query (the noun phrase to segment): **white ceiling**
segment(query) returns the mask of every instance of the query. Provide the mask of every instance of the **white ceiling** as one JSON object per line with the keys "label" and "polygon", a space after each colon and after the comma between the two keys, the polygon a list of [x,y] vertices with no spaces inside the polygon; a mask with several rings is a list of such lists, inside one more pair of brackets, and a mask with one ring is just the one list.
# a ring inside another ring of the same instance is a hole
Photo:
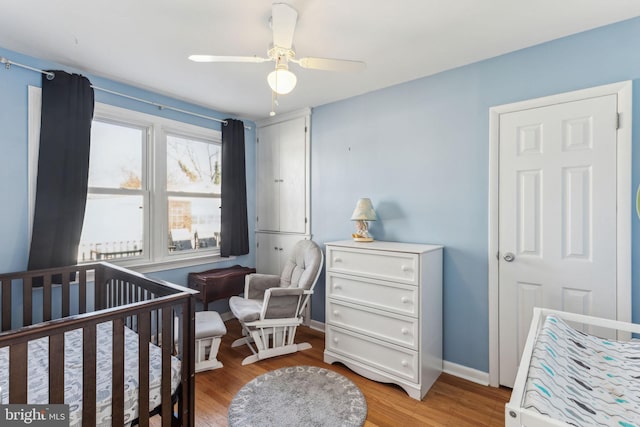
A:
{"label": "white ceiling", "polygon": [[[271,93],[265,80],[274,63],[251,64],[247,63],[193,63],[186,58],[191,54],[265,56],[271,40],[269,22],[272,0],[30,0],[0,0],[0,47],[55,62],[91,74],[98,75],[252,120],[268,117],[271,106]],[[276,0],[288,2],[300,13],[293,44],[298,57],[312,56],[366,61],[366,71],[353,74],[302,69],[292,64],[290,69],[298,76],[298,85],[291,94],[280,96],[277,112],[282,113],[308,106],[313,107],[422,77],[582,31],[640,15],[640,0]]]}

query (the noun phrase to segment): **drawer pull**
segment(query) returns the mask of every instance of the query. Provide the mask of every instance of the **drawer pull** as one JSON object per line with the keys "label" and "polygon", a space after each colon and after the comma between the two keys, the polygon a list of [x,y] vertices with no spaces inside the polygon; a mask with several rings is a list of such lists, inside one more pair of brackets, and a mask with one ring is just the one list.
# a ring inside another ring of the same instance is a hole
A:
{"label": "drawer pull", "polygon": [[334,290],[338,290],[342,289],[342,286],[340,284],[336,284],[333,286]]}
{"label": "drawer pull", "polygon": [[404,265],[403,266],[402,264],[401,269],[404,272],[408,272],[412,271],[411,267]]}
{"label": "drawer pull", "polygon": [[333,314],[335,317],[339,317],[340,315],[340,314],[338,310],[334,310],[333,313]]}
{"label": "drawer pull", "polygon": [[407,335],[409,334],[409,330],[407,328],[403,328],[402,327],[401,332],[403,335]]}
{"label": "drawer pull", "polygon": [[406,304],[410,303],[410,299],[406,297],[402,297],[401,300],[402,303],[405,304]]}
{"label": "drawer pull", "polygon": [[402,360],[401,363],[402,366],[406,368],[409,364],[406,360]]}
{"label": "drawer pull", "polygon": [[339,341],[340,340],[336,337],[334,337],[333,340],[333,342],[337,344]]}
{"label": "drawer pull", "polygon": [[342,262],[342,259],[338,257],[334,257],[333,261],[335,262],[333,263],[338,263]]}

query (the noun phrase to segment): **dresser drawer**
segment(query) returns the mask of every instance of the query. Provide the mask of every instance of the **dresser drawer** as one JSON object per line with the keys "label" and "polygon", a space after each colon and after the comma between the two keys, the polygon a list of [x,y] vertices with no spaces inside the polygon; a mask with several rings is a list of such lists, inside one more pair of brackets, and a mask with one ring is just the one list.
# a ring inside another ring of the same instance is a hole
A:
{"label": "dresser drawer", "polygon": [[360,335],[341,328],[328,325],[326,332],[326,345],[327,349],[335,353],[340,354],[381,370],[388,373],[414,382],[418,382],[418,370],[419,366],[418,353],[414,351],[378,340]]}
{"label": "dresser drawer", "polygon": [[327,297],[369,306],[375,308],[416,317],[418,316],[419,288],[415,286],[402,284],[398,283],[365,278],[330,272],[327,275]]}
{"label": "dresser drawer", "polygon": [[418,346],[418,320],[415,318],[376,311],[352,304],[330,300],[328,302],[326,315],[327,323],[338,326],[402,346],[417,350]]}
{"label": "dresser drawer", "polygon": [[379,279],[396,281],[404,283],[417,285],[419,281],[418,258],[418,254],[372,250],[364,251],[338,247],[327,247],[327,270],[330,271],[356,274]]}

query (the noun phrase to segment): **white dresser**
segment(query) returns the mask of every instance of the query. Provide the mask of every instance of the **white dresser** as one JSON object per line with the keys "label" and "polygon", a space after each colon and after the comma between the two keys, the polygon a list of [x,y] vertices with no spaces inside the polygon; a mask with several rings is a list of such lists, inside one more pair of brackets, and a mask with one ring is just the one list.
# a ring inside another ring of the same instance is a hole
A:
{"label": "white dresser", "polygon": [[348,240],[326,243],[326,339],[324,357],[326,363],[340,362],[359,374],[376,381],[394,383],[400,386],[413,398],[421,400],[441,373],[442,365],[442,246],[375,241],[368,243],[359,243]]}

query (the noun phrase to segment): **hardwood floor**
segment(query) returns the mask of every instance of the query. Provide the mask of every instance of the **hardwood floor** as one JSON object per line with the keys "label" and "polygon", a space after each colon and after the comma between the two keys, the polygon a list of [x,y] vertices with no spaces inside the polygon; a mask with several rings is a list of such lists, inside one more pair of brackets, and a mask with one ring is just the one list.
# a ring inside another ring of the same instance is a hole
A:
{"label": "hardwood floor", "polygon": [[228,332],[223,338],[218,357],[223,362],[224,368],[196,374],[196,403],[195,420],[198,427],[210,427],[227,426],[227,409],[234,396],[243,385],[255,377],[272,370],[287,366],[302,365],[320,366],[338,372],[352,380],[363,392],[367,400],[368,412],[365,427],[400,426],[404,427],[415,426],[504,426],[504,405],[510,397],[510,389],[486,387],[443,373],[422,401],[413,400],[398,386],[374,382],[354,373],[341,364],[328,365],[323,362],[324,334],[306,327],[299,327],[296,342],[310,342],[314,348],[293,354],[269,359],[245,366],[241,365],[242,360],[252,353],[246,346],[231,348],[230,343],[241,335],[240,327],[236,319],[225,322]]}

